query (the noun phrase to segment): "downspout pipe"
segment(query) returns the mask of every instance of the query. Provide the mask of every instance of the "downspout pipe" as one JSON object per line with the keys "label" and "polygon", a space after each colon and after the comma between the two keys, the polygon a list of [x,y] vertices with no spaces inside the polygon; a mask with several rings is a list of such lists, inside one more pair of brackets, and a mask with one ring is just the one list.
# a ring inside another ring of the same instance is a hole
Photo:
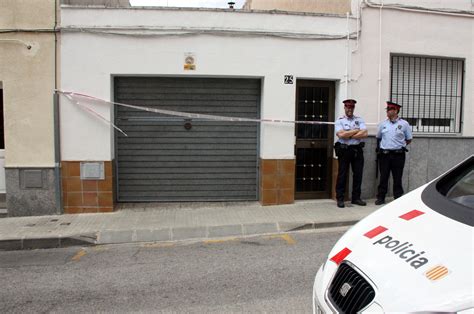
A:
{"label": "downspout pipe", "polygon": [[347,25],[347,43],[346,62],[345,76],[346,82],[345,99],[349,99],[349,83],[350,81],[349,74],[350,60],[351,56],[350,37],[350,29],[349,16],[349,12],[346,13]]}
{"label": "downspout pipe", "polygon": [[384,5],[383,0],[381,2],[379,13],[379,42],[378,73],[378,88],[377,109],[377,121],[381,119],[381,95],[382,73],[382,10]]}
{"label": "downspout pipe", "polygon": [[55,197],[56,211],[59,215],[63,213],[63,201],[62,197],[61,176],[61,167],[60,160],[61,162],[60,151],[60,145],[59,102],[59,95],[56,91],[58,87],[57,80],[58,76],[57,65],[58,60],[57,55],[58,44],[57,43],[57,32],[56,34],[58,19],[57,14],[58,4],[58,0],[54,0],[54,5],[55,15],[54,34],[54,84],[55,90],[53,94],[53,108],[54,130],[53,128],[54,136],[54,154],[55,158],[54,163],[55,187]]}
{"label": "downspout pipe", "polygon": [[55,194],[56,212],[59,214],[63,214],[62,197],[61,181],[60,156],[60,141],[59,118],[59,94],[55,91],[53,95],[54,117],[54,142],[55,164],[54,170],[55,178]]}

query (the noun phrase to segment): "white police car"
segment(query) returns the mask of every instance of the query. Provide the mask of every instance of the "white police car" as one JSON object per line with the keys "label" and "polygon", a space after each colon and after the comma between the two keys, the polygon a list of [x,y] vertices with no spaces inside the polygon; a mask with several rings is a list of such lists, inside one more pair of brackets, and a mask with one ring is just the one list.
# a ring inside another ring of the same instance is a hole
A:
{"label": "white police car", "polygon": [[379,209],[355,225],[341,237],[316,275],[313,290],[313,311],[317,313],[396,312],[411,312],[424,311],[474,313],[474,154],[464,161],[438,178]]}

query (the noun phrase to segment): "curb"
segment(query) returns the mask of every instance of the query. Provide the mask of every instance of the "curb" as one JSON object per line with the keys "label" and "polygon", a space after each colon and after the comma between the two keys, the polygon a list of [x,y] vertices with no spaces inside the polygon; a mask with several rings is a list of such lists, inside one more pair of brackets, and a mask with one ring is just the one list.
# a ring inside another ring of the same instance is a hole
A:
{"label": "curb", "polygon": [[96,244],[97,234],[84,234],[86,235],[68,236],[62,237],[62,236],[38,238],[30,238],[12,239],[0,240],[0,251],[24,250],[39,249],[62,248],[74,246],[90,246]]}
{"label": "curb", "polygon": [[36,237],[17,239],[10,239],[0,240],[0,251],[24,250],[37,249],[62,248],[74,246],[88,246],[112,244],[132,243],[143,242],[163,242],[230,237],[289,232],[313,229],[319,229],[330,228],[354,225],[359,220],[350,220],[348,221],[318,222],[291,222],[257,223],[214,226],[182,227],[172,227],[160,229],[115,230],[104,230],[93,233],[68,236],[44,237]]}

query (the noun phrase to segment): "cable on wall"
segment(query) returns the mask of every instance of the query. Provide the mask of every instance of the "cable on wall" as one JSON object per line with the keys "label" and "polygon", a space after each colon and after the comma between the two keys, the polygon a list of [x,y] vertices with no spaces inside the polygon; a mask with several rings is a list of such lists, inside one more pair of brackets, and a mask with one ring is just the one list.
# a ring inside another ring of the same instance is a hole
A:
{"label": "cable on wall", "polygon": [[[176,36],[185,36],[205,34],[206,35],[239,36],[260,36],[275,37],[293,39],[322,40],[333,40],[346,39],[348,34],[334,34],[312,33],[282,32],[272,32],[257,30],[243,30],[219,28],[185,28],[187,27],[167,28],[138,26],[132,27],[106,27],[92,26],[88,27],[80,26],[69,26],[61,28],[61,32],[78,32],[111,35],[142,37]],[[353,32],[349,34],[351,40],[357,38],[356,33]]]}
{"label": "cable on wall", "polygon": [[435,14],[456,16],[463,17],[467,17],[474,18],[474,11],[457,10],[445,8],[429,8],[417,6],[413,6],[402,4],[397,3],[389,4],[384,4],[376,3],[372,1],[368,0],[363,0],[364,4],[369,7],[376,8],[380,8],[382,5],[386,9],[400,10],[407,11],[423,13],[428,13]]}

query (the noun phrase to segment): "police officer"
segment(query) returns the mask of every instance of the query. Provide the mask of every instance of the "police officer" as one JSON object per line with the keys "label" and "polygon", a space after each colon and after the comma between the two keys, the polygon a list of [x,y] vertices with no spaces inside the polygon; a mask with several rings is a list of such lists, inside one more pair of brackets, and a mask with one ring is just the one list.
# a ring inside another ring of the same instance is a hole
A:
{"label": "police officer", "polygon": [[339,138],[335,145],[335,149],[339,165],[336,186],[336,192],[337,206],[341,208],[345,207],[344,202],[344,197],[347,174],[350,166],[352,167],[353,177],[352,200],[352,204],[356,204],[364,207],[367,203],[361,200],[361,186],[364,162],[363,149],[365,143],[361,140],[369,135],[363,118],[353,115],[356,102],[354,99],[347,99],[343,101],[344,105],[345,115],[339,118],[335,124],[335,130],[336,134]]}
{"label": "police officer", "polygon": [[390,101],[386,102],[387,119],[383,121],[379,124],[378,131],[376,137],[379,142],[378,149],[378,159],[380,170],[380,181],[378,187],[377,199],[374,204],[378,205],[385,204],[385,196],[387,192],[389,176],[391,171],[393,178],[393,194],[395,199],[403,195],[404,193],[402,185],[402,177],[405,161],[406,146],[412,141],[412,135],[411,128],[407,121],[399,118],[398,114],[402,106]]}

